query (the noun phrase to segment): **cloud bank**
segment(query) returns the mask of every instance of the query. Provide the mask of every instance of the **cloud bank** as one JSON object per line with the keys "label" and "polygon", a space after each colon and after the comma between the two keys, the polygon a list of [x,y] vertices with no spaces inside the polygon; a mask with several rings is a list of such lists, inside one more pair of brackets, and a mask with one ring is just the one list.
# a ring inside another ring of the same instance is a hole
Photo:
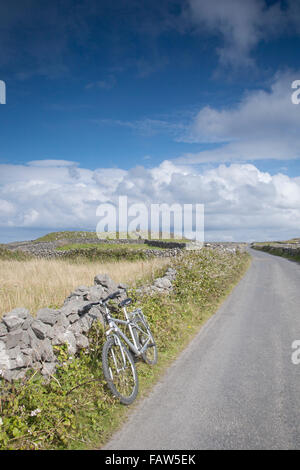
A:
{"label": "cloud bank", "polygon": [[116,202],[119,196],[128,196],[129,202],[158,203],[203,203],[205,207],[205,240],[257,240],[286,238],[299,235],[300,229],[300,177],[292,178],[279,173],[274,175],[259,171],[253,164],[232,164],[228,166],[221,164],[216,168],[200,172],[190,167],[176,164],[170,161],[165,161],[150,170],[140,166],[126,171],[112,168],[92,170],[77,167],[75,175],[59,163],[56,168],[51,160],[51,166],[21,165],[0,165],[0,226],[3,234],[7,228],[14,229],[17,237],[18,229],[25,228],[51,231],[67,229],[95,230],[97,224],[96,209],[101,202]]}

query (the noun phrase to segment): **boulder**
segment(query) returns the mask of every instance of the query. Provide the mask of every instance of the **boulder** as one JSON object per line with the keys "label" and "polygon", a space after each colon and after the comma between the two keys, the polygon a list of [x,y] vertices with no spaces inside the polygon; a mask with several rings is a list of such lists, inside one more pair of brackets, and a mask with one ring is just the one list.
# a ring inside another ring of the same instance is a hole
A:
{"label": "boulder", "polygon": [[2,320],[6,326],[8,330],[9,331],[13,331],[19,329],[23,324],[25,320],[14,314],[10,313],[6,314],[2,317]]}
{"label": "boulder", "polygon": [[58,316],[60,312],[59,310],[55,310],[47,308],[39,309],[36,315],[36,319],[41,321],[46,324],[53,326],[56,322],[58,318]]}
{"label": "boulder", "polygon": [[40,320],[34,320],[31,325],[31,328],[37,337],[37,338],[42,340],[46,338],[48,334],[49,329],[48,325],[47,325]]}

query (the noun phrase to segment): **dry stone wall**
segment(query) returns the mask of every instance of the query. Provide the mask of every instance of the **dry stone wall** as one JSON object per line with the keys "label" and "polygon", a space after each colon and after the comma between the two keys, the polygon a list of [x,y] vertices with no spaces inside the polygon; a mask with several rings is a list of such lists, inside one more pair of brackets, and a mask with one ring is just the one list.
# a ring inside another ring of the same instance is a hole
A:
{"label": "dry stone wall", "polygon": [[[95,320],[103,321],[101,309],[89,304],[104,298],[119,289],[120,294],[117,300],[119,302],[127,297],[125,284],[117,284],[105,274],[99,274],[94,279],[94,285],[89,287],[85,286],[79,286],[66,298],[62,307],[58,310],[47,308],[40,309],[34,318],[26,308],[17,308],[3,315],[0,324],[0,376],[10,382],[24,377],[28,369],[38,369],[46,379],[54,373],[58,364],[54,351],[53,346],[67,344],[69,355],[74,355],[82,349],[88,349],[89,343],[87,334]],[[153,285],[140,288],[138,292],[142,295],[151,295],[157,293],[168,293],[173,289],[172,282],[176,276],[176,270],[169,267],[164,276],[155,280]]]}

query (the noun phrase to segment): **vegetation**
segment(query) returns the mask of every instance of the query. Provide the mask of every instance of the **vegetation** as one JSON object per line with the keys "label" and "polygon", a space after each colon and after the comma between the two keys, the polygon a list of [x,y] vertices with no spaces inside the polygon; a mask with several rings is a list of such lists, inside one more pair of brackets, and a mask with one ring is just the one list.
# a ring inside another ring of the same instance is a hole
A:
{"label": "vegetation", "polygon": [[29,254],[23,251],[19,250],[14,251],[7,249],[3,247],[0,247],[0,261],[3,260],[9,260],[22,261],[32,259],[32,256]]}
{"label": "vegetation", "polygon": [[252,247],[255,249],[270,253],[270,254],[283,257],[289,259],[299,262],[300,262],[300,247],[298,244],[292,248],[290,246],[290,241],[288,245],[287,245],[276,243],[271,242],[269,243],[255,243]]}
{"label": "vegetation", "polygon": [[[50,242],[64,240],[70,240],[70,241],[74,240],[85,239],[98,239],[97,232],[81,231],[63,231],[61,232],[52,232],[36,239],[34,242]],[[169,239],[164,239],[164,241],[177,242],[184,242],[188,240],[184,238],[182,239],[171,238]],[[118,239],[123,239],[127,238],[127,233],[123,232],[117,232],[116,237]],[[109,239],[112,238],[110,234],[106,232],[101,233],[101,237]],[[141,237],[147,239],[148,237],[148,232],[141,232]],[[159,234],[158,234],[150,239],[155,240],[160,239]],[[129,235],[129,238],[137,238],[135,234]]]}
{"label": "vegetation", "polygon": [[[92,344],[90,354],[81,353],[79,357],[69,358],[65,348],[59,348],[58,352],[61,366],[48,383],[44,383],[37,372],[30,372],[26,382],[18,382],[12,385],[1,382],[0,423],[0,449],[77,449],[95,448],[104,443],[130,410],[121,405],[107,392],[101,368],[101,352],[104,340],[102,325],[98,323],[90,332]],[[187,253],[182,259],[175,262],[175,266],[178,271],[173,294],[166,296],[159,295],[143,298],[141,303],[155,335],[159,350],[159,364],[153,368],[143,363],[137,364],[140,381],[140,396],[144,395],[154,383],[158,377],[217,307],[244,272],[249,263],[249,255],[245,253],[222,253],[215,250],[204,249],[199,252]],[[134,289],[131,294],[135,297]]]}
{"label": "vegetation", "polygon": [[0,260],[0,315],[17,307],[26,307],[34,316],[38,309],[46,306],[58,308],[62,305],[65,298],[79,285],[92,285],[95,275],[106,272],[113,280],[134,286],[139,282],[144,282],[153,278],[170,260],[155,258],[144,261],[127,261],[129,260],[103,262],[97,261],[91,262],[86,260],[68,261],[57,259],[35,259],[16,260]]}

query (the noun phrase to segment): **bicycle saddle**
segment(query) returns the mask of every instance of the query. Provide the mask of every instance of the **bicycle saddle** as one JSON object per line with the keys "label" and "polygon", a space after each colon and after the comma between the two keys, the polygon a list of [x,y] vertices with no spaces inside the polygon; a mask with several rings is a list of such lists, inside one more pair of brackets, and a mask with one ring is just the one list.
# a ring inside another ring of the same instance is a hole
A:
{"label": "bicycle saddle", "polygon": [[131,298],[127,298],[119,303],[119,307],[123,308],[122,307],[130,305],[132,303],[132,299]]}

